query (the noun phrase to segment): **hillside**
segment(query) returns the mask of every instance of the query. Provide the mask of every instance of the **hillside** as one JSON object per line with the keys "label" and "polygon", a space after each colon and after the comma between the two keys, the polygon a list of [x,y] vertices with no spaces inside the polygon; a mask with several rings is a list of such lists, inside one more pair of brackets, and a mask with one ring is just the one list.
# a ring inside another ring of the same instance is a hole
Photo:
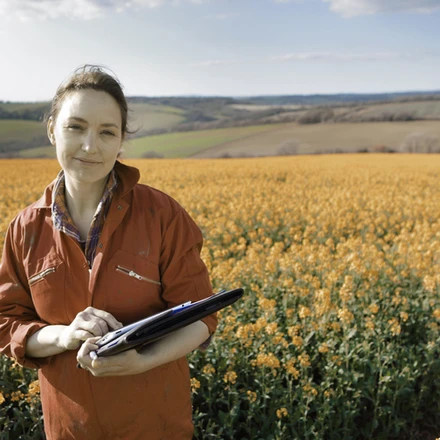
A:
{"label": "hillside", "polygon": [[[356,94],[295,96],[268,96],[244,98],[210,97],[163,97],[157,98],[129,97],[129,128],[134,132],[128,137],[127,154],[131,157],[157,156],[172,157],[184,157],[195,154],[209,156],[212,152],[202,150],[216,148],[227,143],[242,146],[240,139],[248,139],[251,132],[276,132],[281,124],[299,125],[332,124],[348,124],[345,128],[352,132],[348,125],[371,122],[391,122],[440,120],[440,92],[408,93],[365,95]],[[42,121],[49,108],[49,102],[33,103],[0,103],[0,157],[39,157],[54,156],[48,145],[45,126]],[[395,145],[399,138],[397,131],[394,140],[390,140],[388,135],[382,139],[371,139],[362,143],[352,140],[327,147],[336,149],[347,148],[351,150],[367,145]],[[216,150],[215,154],[238,155],[228,147],[222,153]],[[281,148],[275,139],[271,147],[271,154]],[[322,151],[326,146],[319,142],[314,146],[313,151]],[[241,154],[255,154],[244,148]],[[320,132],[322,128],[316,127],[308,131]],[[367,128],[356,125],[356,129],[362,131]]]}

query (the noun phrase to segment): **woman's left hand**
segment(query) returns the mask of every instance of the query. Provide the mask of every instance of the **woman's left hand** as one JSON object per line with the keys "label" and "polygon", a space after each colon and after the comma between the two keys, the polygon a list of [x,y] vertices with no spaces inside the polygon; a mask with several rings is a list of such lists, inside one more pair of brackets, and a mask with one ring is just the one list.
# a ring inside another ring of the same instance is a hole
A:
{"label": "woman's left hand", "polygon": [[141,373],[145,371],[145,366],[142,365],[142,357],[134,348],[118,354],[106,357],[99,357],[94,360],[90,357],[90,352],[97,350],[99,348],[94,343],[102,337],[94,337],[86,340],[82,345],[77,354],[77,360],[81,368],[88,370],[93,376],[99,377],[132,375]]}

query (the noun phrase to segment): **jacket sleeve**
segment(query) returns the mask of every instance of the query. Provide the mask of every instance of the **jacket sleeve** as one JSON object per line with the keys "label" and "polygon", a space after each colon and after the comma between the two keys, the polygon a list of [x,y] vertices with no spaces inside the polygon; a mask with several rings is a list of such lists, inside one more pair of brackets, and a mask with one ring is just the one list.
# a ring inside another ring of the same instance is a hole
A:
{"label": "jacket sleeve", "polygon": [[30,293],[27,289],[27,279],[22,262],[20,260],[16,245],[13,238],[13,224],[11,223],[6,234],[5,241],[0,268],[0,352],[11,358],[15,359],[17,363],[25,367],[32,368],[38,368],[48,362],[50,358],[27,358],[25,355],[25,349],[28,338],[33,334],[48,324],[40,320],[35,310]]}
{"label": "jacket sleeve", "polygon": [[[213,294],[208,271],[200,256],[203,243],[203,237],[201,231],[186,211],[182,207],[175,215],[168,227],[163,238],[160,263],[161,279],[163,290],[163,297],[169,308],[187,301],[197,301]],[[210,335],[214,334],[217,324],[217,317],[215,313],[201,319],[208,327]],[[205,349],[209,343],[210,338],[199,348]]]}

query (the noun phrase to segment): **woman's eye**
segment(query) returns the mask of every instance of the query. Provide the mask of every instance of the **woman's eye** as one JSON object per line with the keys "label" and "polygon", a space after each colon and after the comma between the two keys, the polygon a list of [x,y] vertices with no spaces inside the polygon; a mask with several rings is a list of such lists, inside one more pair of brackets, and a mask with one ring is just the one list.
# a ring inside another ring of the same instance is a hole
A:
{"label": "woman's eye", "polygon": [[70,130],[81,130],[82,128],[81,126],[77,125],[69,125],[66,127]]}
{"label": "woman's eye", "polygon": [[115,134],[113,132],[109,131],[103,131],[102,133],[106,135],[115,136]]}

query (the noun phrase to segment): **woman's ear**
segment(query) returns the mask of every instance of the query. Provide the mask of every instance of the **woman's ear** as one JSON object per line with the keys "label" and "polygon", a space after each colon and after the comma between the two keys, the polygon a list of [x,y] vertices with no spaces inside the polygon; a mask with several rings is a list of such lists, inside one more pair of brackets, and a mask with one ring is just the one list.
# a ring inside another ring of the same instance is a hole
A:
{"label": "woman's ear", "polygon": [[51,116],[48,120],[47,125],[47,134],[51,144],[55,146],[56,142],[55,144],[54,126],[55,125],[52,117]]}
{"label": "woman's ear", "polygon": [[117,159],[120,159],[122,157],[125,150],[125,149],[122,145],[117,155]]}

